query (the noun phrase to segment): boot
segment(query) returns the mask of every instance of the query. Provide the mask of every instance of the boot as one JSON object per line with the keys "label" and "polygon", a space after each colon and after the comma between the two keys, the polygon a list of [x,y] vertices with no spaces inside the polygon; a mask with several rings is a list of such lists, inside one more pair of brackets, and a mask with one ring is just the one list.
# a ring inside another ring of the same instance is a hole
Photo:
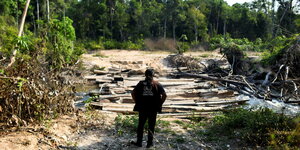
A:
{"label": "boot", "polygon": [[131,141],[131,145],[132,144],[138,147],[142,147],[142,142],[137,142]]}
{"label": "boot", "polygon": [[147,144],[146,148],[149,148],[153,146],[153,142],[151,141],[152,142],[148,141]]}

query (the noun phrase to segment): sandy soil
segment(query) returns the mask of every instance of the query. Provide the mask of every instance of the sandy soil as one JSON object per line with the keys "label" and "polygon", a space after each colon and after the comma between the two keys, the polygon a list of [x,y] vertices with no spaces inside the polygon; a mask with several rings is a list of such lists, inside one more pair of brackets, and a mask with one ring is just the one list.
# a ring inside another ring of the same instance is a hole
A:
{"label": "sandy soil", "polygon": [[[163,74],[170,70],[167,63],[165,59],[168,55],[172,54],[171,52],[161,51],[136,51],[130,50],[132,51],[124,50],[102,50],[100,51],[95,51],[88,54],[83,54],[82,58],[83,62],[84,65],[89,69],[96,65],[96,66],[101,67],[105,67],[106,70],[111,67],[123,69],[135,69],[143,71],[147,68],[152,68],[154,69],[161,74]],[[183,55],[185,55],[203,59],[219,59],[223,56],[216,51],[212,51],[210,52],[188,52]]]}

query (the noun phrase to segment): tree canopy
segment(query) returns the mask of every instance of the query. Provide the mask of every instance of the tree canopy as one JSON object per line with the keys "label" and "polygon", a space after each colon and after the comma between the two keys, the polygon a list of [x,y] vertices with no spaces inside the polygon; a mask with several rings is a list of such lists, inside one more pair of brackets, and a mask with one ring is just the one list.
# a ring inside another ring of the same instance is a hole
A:
{"label": "tree canopy", "polygon": [[[48,18],[61,20],[66,16],[73,20],[73,24],[76,33],[77,39],[90,40],[109,39],[119,41],[135,41],[140,39],[153,38],[171,38],[177,40],[184,35],[187,37],[187,41],[205,41],[220,34],[224,35],[229,34],[233,38],[247,38],[250,40],[255,40],[259,38],[266,41],[280,35],[288,36],[300,32],[300,16],[298,12],[299,6],[299,1],[295,0],[255,0],[250,3],[239,4],[237,3],[230,7],[224,0],[51,0],[49,4],[49,14],[47,4],[48,0],[32,0],[29,9],[27,17],[27,29],[33,32],[37,33],[41,22],[47,22]],[[5,16],[10,16],[14,21],[17,28],[25,4],[25,0],[2,0],[0,3],[0,15]]]}

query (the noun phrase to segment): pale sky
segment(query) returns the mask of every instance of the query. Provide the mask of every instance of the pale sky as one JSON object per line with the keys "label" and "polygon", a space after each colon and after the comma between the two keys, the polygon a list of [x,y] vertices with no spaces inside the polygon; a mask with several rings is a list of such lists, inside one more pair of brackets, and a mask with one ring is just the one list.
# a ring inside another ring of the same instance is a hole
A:
{"label": "pale sky", "polygon": [[250,2],[254,0],[223,0],[225,1],[231,6],[236,3],[241,3],[241,4],[245,2]]}

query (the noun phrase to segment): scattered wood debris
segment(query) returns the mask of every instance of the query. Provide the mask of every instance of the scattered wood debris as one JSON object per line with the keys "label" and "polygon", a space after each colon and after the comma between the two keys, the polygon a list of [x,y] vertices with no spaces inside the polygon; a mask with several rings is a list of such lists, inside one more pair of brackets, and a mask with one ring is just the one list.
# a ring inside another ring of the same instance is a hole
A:
{"label": "scattered wood debris", "polygon": [[[225,108],[237,106],[244,103],[250,99],[246,99],[240,100],[236,99],[237,93],[232,90],[229,90],[217,88],[216,82],[207,80],[200,79],[197,77],[188,77],[172,78],[172,76],[163,76],[155,79],[159,81],[164,87],[167,93],[168,97],[163,106],[163,116],[174,116],[178,117],[199,116],[203,114],[209,114],[209,112],[213,112],[225,109]],[[99,85],[98,89],[89,92],[89,95],[98,97],[94,102],[90,103],[91,106],[98,109],[126,114],[134,114],[133,110],[134,104],[130,93],[140,80],[144,79],[144,75],[138,72],[133,75],[130,69],[123,70],[119,68],[108,68],[108,71],[104,71],[94,70],[94,75],[85,76],[86,79]]]}

